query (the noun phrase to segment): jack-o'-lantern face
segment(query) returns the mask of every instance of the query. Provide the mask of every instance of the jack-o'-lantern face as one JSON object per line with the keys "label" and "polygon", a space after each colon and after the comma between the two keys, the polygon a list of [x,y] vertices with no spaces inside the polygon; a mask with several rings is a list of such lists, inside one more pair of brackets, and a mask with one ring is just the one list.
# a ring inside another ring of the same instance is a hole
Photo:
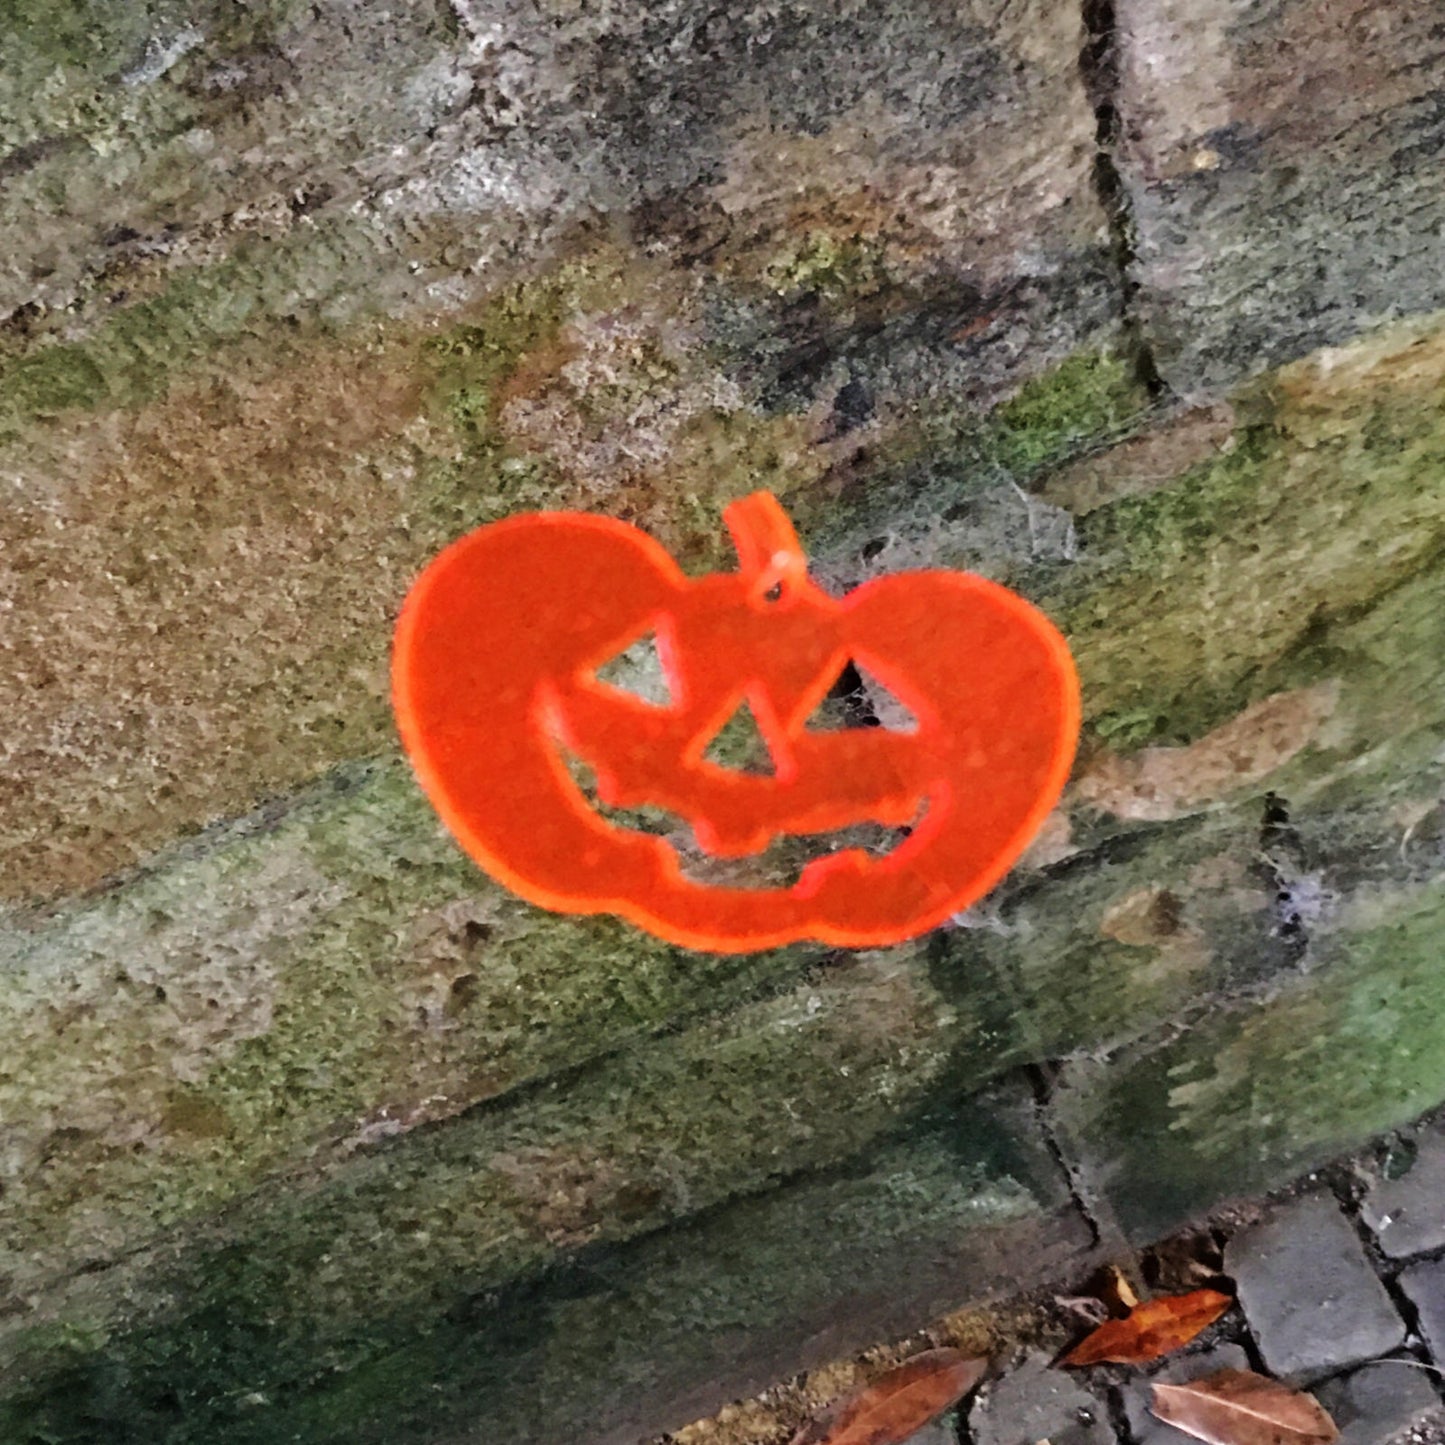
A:
{"label": "jack-o'-lantern face", "polygon": [[[397,633],[395,698],[403,739],[431,799],[471,856],[520,895],[561,911],[618,913],[665,938],[699,948],[741,952],[805,938],[841,945],[880,945],[916,935],[967,906],[1003,876],[1062,791],[1078,733],[1078,688],[1065,643],[1046,618],[1013,593],[970,574],[931,570],[881,578],[835,600],[812,583],[792,530],[773,497],[760,492],[727,510],[741,570],[688,580],[656,542],[627,525],[596,516],[533,513],[482,528],[447,549],[425,572],[407,602]],[[667,841],[618,826],[593,808],[568,771],[567,753],[591,767],[605,805],[661,808],[685,820],[702,850],[727,858],[759,853],[779,836],[827,834],[860,822],[916,826],[884,857],[850,848],[813,860],[791,886],[715,887],[688,878]],[[907,706],[917,724],[905,733],[882,727],[815,728],[808,721],[850,662],[867,670]],[[669,695],[665,703],[644,701],[598,678],[609,661],[646,633],[656,637]],[[770,772],[754,774],[708,760],[708,747],[742,705],[750,709],[769,751]]]}

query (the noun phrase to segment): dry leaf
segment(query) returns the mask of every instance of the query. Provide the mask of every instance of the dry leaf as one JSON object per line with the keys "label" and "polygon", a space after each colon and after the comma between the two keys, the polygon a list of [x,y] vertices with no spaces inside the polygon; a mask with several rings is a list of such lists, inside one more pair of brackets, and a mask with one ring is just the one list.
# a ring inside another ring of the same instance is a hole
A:
{"label": "dry leaf", "polygon": [[1132,1283],[1119,1266],[1111,1264],[1108,1268],[1109,1286],[1110,1292],[1123,1308],[1131,1310],[1137,1307],[1140,1302]]}
{"label": "dry leaf", "polygon": [[1222,1250],[1219,1242],[1209,1230],[1186,1231],[1154,1246],[1148,1252],[1143,1266],[1145,1276],[1158,1290],[1177,1293],[1197,1288],[1220,1275],[1223,1268]]}
{"label": "dry leaf", "polygon": [[1055,1295],[1052,1300],[1056,1306],[1078,1316],[1091,1326],[1096,1327],[1109,1317],[1109,1311],[1103,1300],[1095,1296],[1071,1296]]}
{"label": "dry leaf", "polygon": [[1230,1296],[1209,1288],[1178,1295],[1161,1297],[1135,1306],[1125,1318],[1107,1322],[1085,1338],[1059,1362],[1067,1366],[1086,1366],[1106,1362],[1133,1364],[1149,1362],[1182,1347],[1223,1314],[1234,1303]]}
{"label": "dry leaf", "polygon": [[1076,797],[1122,819],[1163,821],[1176,818],[1267,777],[1313,742],[1334,711],[1339,686],[1329,682],[1277,694],[1259,701],[1190,745],[1147,747],[1124,758],[1104,749],[1083,768],[1075,787]]}
{"label": "dry leaf", "polygon": [[980,1381],[989,1366],[986,1358],[966,1356],[960,1351],[946,1348],[921,1352],[831,1408],[824,1417],[805,1426],[794,1436],[791,1445],[898,1445],[964,1396]]}
{"label": "dry leaf", "polygon": [[1211,1445],[1327,1445],[1339,1436],[1334,1422],[1313,1397],[1252,1372],[1226,1369],[1193,1382],[1178,1385],[1154,1384],[1151,1411],[1157,1418]]}

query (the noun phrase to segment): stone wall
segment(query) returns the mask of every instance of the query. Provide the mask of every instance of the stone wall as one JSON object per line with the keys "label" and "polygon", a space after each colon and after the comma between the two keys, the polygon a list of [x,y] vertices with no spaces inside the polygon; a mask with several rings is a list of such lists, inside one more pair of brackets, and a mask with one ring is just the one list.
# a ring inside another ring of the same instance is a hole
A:
{"label": "stone wall", "polygon": [[[0,19],[0,1437],[22,1441],[630,1441],[872,1337],[1273,1183],[1445,1099],[1445,802],[1445,36],[1418,0],[902,0],[898,3],[484,0],[17,0]],[[482,521],[538,505],[596,508],[647,526],[695,570],[724,563],[721,505],[762,485],[783,496],[830,586],[925,562],[972,568],[1021,589],[1066,630],[1084,675],[1086,741],[1066,800],[1026,862],[986,904],[916,945],[856,955],[803,946],[738,959],[686,953],[613,922],[544,915],[489,885],[446,838],[397,755],[385,697],[389,629],[409,580],[439,545]]]}

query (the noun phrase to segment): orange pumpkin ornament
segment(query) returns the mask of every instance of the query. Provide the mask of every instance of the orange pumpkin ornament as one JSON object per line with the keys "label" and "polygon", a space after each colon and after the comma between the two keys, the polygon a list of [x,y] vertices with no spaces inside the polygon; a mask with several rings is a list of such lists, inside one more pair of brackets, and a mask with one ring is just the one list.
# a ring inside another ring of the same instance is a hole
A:
{"label": "orange pumpkin ornament", "polygon": [[[527,513],[480,528],[445,549],[425,570],[404,604],[394,643],[394,703],[402,738],[421,783],[447,826],[480,867],[521,896],[552,910],[619,914],[662,938],[694,948],[739,953],[806,939],[842,946],[878,946],[914,937],[968,906],[1006,874],[1057,800],[1070,770],[1079,724],[1078,684],[1066,643],[1048,619],[1013,592],[972,574],[939,570],[886,575],[835,599],[808,579],[804,554],[776,498],[761,492],[731,504],[724,513],[739,556],[739,571],[688,579],[654,538],[609,517],[568,513]],[[667,841],[608,822],[571,778],[565,752],[591,766],[604,804],[664,808],[687,821],[700,848],[724,857],[758,853],[779,835],[827,833],[865,820],[913,828],[901,845],[882,858],[852,847],[812,861],[791,887],[720,887],[689,880]],[[908,733],[881,727],[811,728],[807,721],[851,660],[905,703],[918,724]],[[672,699],[658,706],[599,680],[598,669],[646,635],[655,634]],[[772,777],[736,771],[704,758],[712,739],[746,701],[774,763]]]}

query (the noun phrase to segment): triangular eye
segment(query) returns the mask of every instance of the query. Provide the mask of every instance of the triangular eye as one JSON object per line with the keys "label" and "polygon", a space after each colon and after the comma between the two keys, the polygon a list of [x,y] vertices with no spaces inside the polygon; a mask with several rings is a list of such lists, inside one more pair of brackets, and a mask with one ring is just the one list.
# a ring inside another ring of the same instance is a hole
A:
{"label": "triangular eye", "polygon": [[598,668],[595,673],[597,680],[656,706],[669,707],[674,701],[655,632],[648,632]]}
{"label": "triangular eye", "polygon": [[879,725],[888,730],[901,733],[916,733],[919,728],[918,718],[903,701],[872,673],[860,664],[854,664],[862,682],[862,687],[872,713]]}
{"label": "triangular eye", "polygon": [[854,659],[845,663],[832,687],[804,724],[809,730],[824,731],[848,728],[880,727],[907,734],[918,730],[918,722],[911,710],[875,676]]}
{"label": "triangular eye", "polygon": [[744,700],[708,743],[703,755],[704,761],[738,772],[776,776],[776,769],[765,739],[749,704]]}
{"label": "triangular eye", "polygon": [[832,731],[850,728],[878,726],[878,722],[867,696],[862,678],[856,665],[850,660],[845,663],[828,692],[806,720],[805,728],[815,731]]}

